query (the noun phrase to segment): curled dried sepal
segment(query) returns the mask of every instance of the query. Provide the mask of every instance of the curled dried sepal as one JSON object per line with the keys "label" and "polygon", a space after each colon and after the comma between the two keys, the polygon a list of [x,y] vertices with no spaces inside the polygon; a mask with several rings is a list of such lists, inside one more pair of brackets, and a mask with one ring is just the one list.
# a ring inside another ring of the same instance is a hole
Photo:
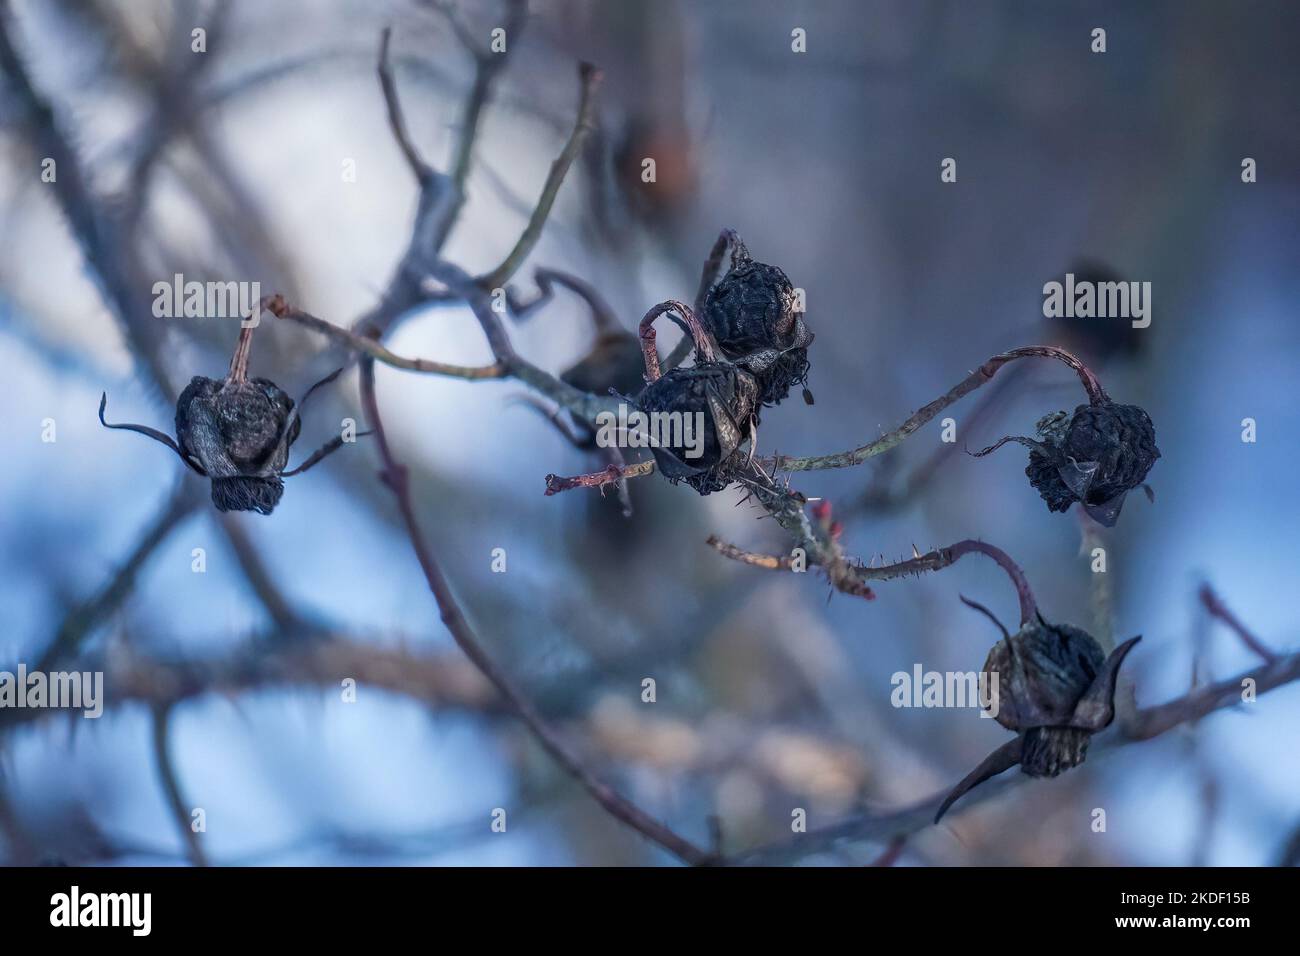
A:
{"label": "curled dried sepal", "polygon": [[1040,619],[994,646],[985,665],[985,672],[998,673],[995,719],[1002,725],[1017,732],[1017,738],[998,748],[952,790],[935,815],[936,824],[959,797],[980,783],[1018,764],[1024,773],[1036,777],[1053,777],[1084,762],[1091,736],[1108,726],[1114,718],[1114,697],[1118,671],[1126,656],[1141,638],[1133,637],[1105,658],[1094,638],[1076,627],[1049,624]]}
{"label": "curled dried sepal", "polygon": [[1139,406],[1117,404],[1108,400],[1078,406],[1072,416],[1062,411],[1045,417],[1037,423],[1037,439],[1009,435],[974,455],[982,457],[1013,441],[1031,448],[1026,475],[1052,512],[1066,512],[1073,503],[1080,502],[1087,513],[1106,528],[1115,526],[1127,493],[1141,485],[1160,454],[1155,442],[1154,427],[1149,415]]}
{"label": "curled dried sepal", "polygon": [[760,402],[765,405],[775,405],[785,398],[792,387],[806,381],[809,369],[807,350],[814,337],[797,308],[794,286],[780,268],[753,259],[742,241],[733,234],[731,264],[726,274],[708,291],[701,320],[724,356],[755,376],[760,386]]}

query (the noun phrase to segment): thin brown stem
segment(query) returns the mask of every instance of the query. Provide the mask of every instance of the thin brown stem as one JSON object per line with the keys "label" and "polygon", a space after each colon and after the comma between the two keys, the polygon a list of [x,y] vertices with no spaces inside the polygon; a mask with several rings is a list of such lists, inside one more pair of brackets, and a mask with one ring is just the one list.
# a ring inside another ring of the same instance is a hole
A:
{"label": "thin brown stem", "polygon": [[331,338],[335,341],[357,352],[361,352],[382,363],[400,369],[472,380],[498,379],[507,377],[508,371],[502,363],[498,362],[483,366],[465,366],[417,358],[407,358],[393,353],[373,338],[357,334],[290,305],[279,295],[265,299],[267,309],[279,319],[287,319]]}
{"label": "thin brown stem", "polygon": [[596,124],[595,93],[602,80],[602,72],[587,62],[579,65],[580,94],[577,120],[568,140],[557,158],[552,164],[537,204],[527,225],[514,246],[501,263],[494,269],[477,279],[477,285],[486,290],[502,287],[524,262],[540,238],[556,198],[570,167],[580,153],[587,137]]}
{"label": "thin brown stem", "polygon": [[1210,615],[1228,626],[1248,648],[1267,662],[1275,662],[1279,656],[1248,629],[1240,620],[1223,602],[1208,584],[1202,584],[1198,592],[1199,601]]}
{"label": "thin brown stem", "polygon": [[1095,376],[1078,358],[1062,349],[1049,346],[1033,346],[1015,349],[992,357],[945,394],[921,408],[896,429],[865,445],[839,453],[809,457],[776,456],[764,462],[786,471],[804,471],[851,467],[894,448],[948,407],[991,380],[999,369],[1010,362],[1027,357],[1046,357],[1061,361],[1077,373],[1093,405],[1109,400]]}
{"label": "thin brown stem", "polygon": [[252,325],[242,325],[227,377],[229,382],[237,385],[246,382],[253,336],[256,326]]}
{"label": "thin brown stem", "polygon": [[551,474],[546,475],[546,489],[544,495],[549,496],[572,489],[599,487],[603,490],[604,486],[651,473],[653,469],[653,459],[621,467],[613,463],[597,472],[568,477]]}
{"label": "thin brown stem", "polygon": [[673,300],[667,300],[652,307],[640,321],[638,329],[645,365],[647,382],[656,382],[662,375],[656,342],[655,320],[665,313],[676,313],[680,318],[688,338],[692,340],[699,356],[705,361],[715,361],[715,356],[710,337],[701,325],[695,312],[683,303]]}
{"label": "thin brown stem", "polygon": [[418,185],[423,187],[434,175],[432,168],[424,161],[409,134],[397,89],[389,57],[391,28],[385,27],[381,33],[378,63],[378,74],[385,103],[390,129]]}
{"label": "thin brown stem", "polygon": [[723,541],[716,536],[712,535],[706,539],[706,543],[725,557],[747,565],[770,570],[791,570],[793,566],[791,557],[763,554],[744,550],[735,545]]}
{"label": "thin brown stem", "polygon": [[362,402],[368,420],[375,433],[383,467],[381,478],[394,494],[409,539],[444,622],[458,646],[490,682],[547,753],[569,774],[610,814],[688,864],[696,865],[712,863],[712,855],[688,841],[623,797],[595,776],[558,736],[524,695],[518,690],[486,651],[466,618],[417,520],[405,466],[397,460],[389,444],[379,410],[374,386],[373,363],[364,360],[361,366]]}

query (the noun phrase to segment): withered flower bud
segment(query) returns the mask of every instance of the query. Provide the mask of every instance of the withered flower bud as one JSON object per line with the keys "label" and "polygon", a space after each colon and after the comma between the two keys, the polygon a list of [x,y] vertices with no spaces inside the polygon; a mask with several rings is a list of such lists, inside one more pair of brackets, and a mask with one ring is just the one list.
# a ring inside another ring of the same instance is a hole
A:
{"label": "withered flower bud", "polygon": [[672,370],[647,385],[636,401],[639,409],[649,415],[659,412],[676,413],[693,430],[702,422],[703,435],[693,434],[690,440],[678,445],[651,447],[657,469],[673,483],[684,481],[703,495],[723,489],[733,482],[746,457],[740,447],[759,419],[759,386],[754,376],[731,363],[714,361]]}
{"label": "withered flower bud", "polygon": [[1066,512],[1073,503],[1080,502],[1088,514],[1105,527],[1115,526],[1127,493],[1141,485],[1160,454],[1155,442],[1154,427],[1149,415],[1139,406],[1117,404],[1108,400],[1078,406],[1072,416],[1063,411],[1045,417],[1037,423],[1037,439],[1009,436],[977,454],[987,454],[1011,440],[1031,448],[1026,474],[1052,512]]}
{"label": "withered flower bud", "polygon": [[760,384],[760,402],[765,405],[775,405],[785,398],[792,387],[806,382],[809,369],[807,350],[814,337],[804,322],[802,313],[795,312],[796,300],[793,286],[782,269],[752,259],[743,243],[735,238],[729,271],[709,291],[704,304],[703,323],[724,356],[755,376]]}
{"label": "withered flower bud", "polygon": [[300,412],[308,397],[319,387],[334,380],[342,372],[341,368],[311,386],[298,405],[269,379],[246,377],[254,325],[243,326],[228,375],[220,380],[195,375],[178,399],[175,416],[177,440],[151,427],[132,424],[109,424],[104,418],[106,394],[100,399],[99,418],[104,427],[137,431],[169,447],[196,473],[210,479],[212,503],[221,511],[253,511],[269,515],[283,497],[283,478],[302,473],[343,445],[343,436],[335,437],[296,468],[286,472],[289,449],[301,432]]}
{"label": "withered flower bud", "polygon": [[998,675],[991,711],[999,724],[1018,733],[1017,738],[995,751],[956,787],[941,805],[936,822],[960,796],[985,780],[1018,764],[1024,773],[1036,777],[1053,777],[1084,762],[1091,736],[1111,724],[1114,716],[1114,696],[1119,666],[1140,637],[1131,638],[1106,658],[1096,640],[1083,630],[1067,625],[1049,624],[1039,616],[993,646],[984,666],[985,673]]}

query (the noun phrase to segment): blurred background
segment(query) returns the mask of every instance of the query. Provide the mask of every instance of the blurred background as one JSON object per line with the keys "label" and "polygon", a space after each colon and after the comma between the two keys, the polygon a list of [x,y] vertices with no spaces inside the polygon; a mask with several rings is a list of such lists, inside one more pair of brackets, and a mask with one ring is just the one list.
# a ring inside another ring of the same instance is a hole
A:
{"label": "blurred background", "polygon": [[[938,421],[862,468],[794,475],[799,491],[832,500],[848,554],[894,560],[972,536],[997,544],[1023,565],[1049,618],[1142,642],[1125,667],[1143,707],[1258,662],[1196,599],[1204,581],[1273,649],[1296,646],[1300,619],[1287,593],[1297,578],[1300,353],[1295,258],[1300,211],[1300,8],[1285,2],[616,2],[531,0],[482,114],[463,212],[443,254],[475,274],[496,265],[518,238],[574,121],[579,59],[604,69],[598,123],[566,180],[541,240],[510,286],[528,298],[537,266],[563,269],[593,285],[629,330],[654,302],[693,298],[705,254],[725,226],[806,291],[815,407],[793,399],[763,415],[759,453],[817,454],[863,445],[1007,347],[1058,343],[1082,354],[1115,398],[1149,410],[1163,455],[1114,530],[1087,531],[1076,514],[1050,514],[1026,481],[1018,447],[978,460],[962,454],[1084,400],[1076,378],[1057,363],[1026,364],[954,406],[958,445],[943,446]],[[223,375],[237,334],[231,320],[124,315],[86,260],[87,234],[60,203],[75,171],[42,182],[46,143],[9,68],[0,80],[0,670],[36,664],[56,641],[120,676],[99,721],[46,712],[0,728],[0,852],[6,862],[284,864],[664,864],[672,858],[611,819],[543,754],[468,666],[444,629],[365,438],[291,481],[274,515],[218,515],[201,480],[143,437],[101,429],[95,410],[171,432],[176,395],[192,374]],[[594,491],[543,497],[544,476],[599,469],[524,401],[520,383],[458,381],[378,367],[378,395],[428,534],[485,645],[602,778],[690,838],[733,853],[789,839],[792,808],[805,808],[810,829],[914,803],[956,782],[1008,733],[973,710],[892,708],[893,672],[979,670],[997,632],[958,601],[963,593],[1013,622],[1016,595],[993,563],[973,559],[934,575],[878,585],[873,603],[830,592],[820,575],[777,575],[727,561],[704,543],[710,533],[759,551],[785,553],[791,541],[736,489],[702,498],[653,476],[631,482],[632,518]],[[391,25],[393,69],[414,143],[438,169],[451,165],[476,64],[453,24],[484,49],[508,13],[498,0],[461,2],[453,15],[424,2],[5,1],[4,33],[82,164],[87,192],[119,226],[96,252],[147,306],[155,280],[249,280],[342,327],[375,306],[409,241],[417,190],[388,126],[375,69],[380,30]],[[1299,688],[1291,685],[1148,742],[1118,748],[1057,779],[1013,787],[907,837],[899,865],[1278,864],[1300,826]],[[1121,320],[1044,320],[1042,284],[1088,270],[1153,284],[1152,326],[1136,332]],[[469,309],[440,302],[407,313],[385,341],[398,354],[479,365],[491,356]],[[565,291],[509,330],[520,354],[558,374],[591,348],[591,314],[582,299]],[[296,396],[345,355],[323,338],[289,323],[262,325],[251,366]],[[354,369],[312,404],[294,463],[360,413]],[[884,845],[860,840],[800,858],[806,864],[875,861]],[[185,837],[175,809],[203,808],[207,831]],[[1105,578],[1089,571],[1094,546],[1109,553]],[[358,679],[356,702],[341,700],[340,674]],[[957,183],[939,181],[943,158],[957,159]],[[642,158],[656,158],[657,182],[641,182]],[[1257,420],[1258,442],[1242,442],[1242,419]],[[1242,183],[1243,158],[1257,161],[1258,182]],[[1107,30],[1107,52],[1090,52],[1095,27]],[[792,29],[806,30],[807,53],[792,52]],[[191,52],[194,28],[205,28],[207,53]]]}

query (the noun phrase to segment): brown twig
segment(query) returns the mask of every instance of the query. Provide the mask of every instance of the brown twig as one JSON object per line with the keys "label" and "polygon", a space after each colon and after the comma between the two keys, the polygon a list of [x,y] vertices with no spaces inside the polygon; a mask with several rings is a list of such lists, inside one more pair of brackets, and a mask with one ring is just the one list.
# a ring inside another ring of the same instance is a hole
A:
{"label": "brown twig", "polygon": [[493,686],[520,720],[527,726],[543,749],[595,799],[607,812],[688,864],[697,865],[713,862],[713,857],[647,814],[596,777],[554,732],[527,698],[520,693],[484,649],[455,598],[450,585],[424,535],[416,517],[405,466],[396,459],[388,442],[375,395],[372,363],[362,363],[362,399],[367,418],[374,430],[383,467],[381,478],[394,494],[410,542],[440,611],[441,618],[459,647]]}
{"label": "brown twig", "polygon": [[646,312],[639,324],[638,331],[646,370],[645,377],[647,382],[656,382],[662,375],[656,343],[654,323],[661,315],[675,313],[687,336],[693,343],[702,361],[711,362],[716,359],[709,334],[703,329],[695,312],[683,303],[669,299],[656,305]]}
{"label": "brown twig", "polygon": [[603,487],[610,484],[614,484],[627,479],[643,476],[653,471],[653,460],[647,460],[622,467],[612,463],[601,471],[569,477],[558,476],[554,474],[547,474],[545,496],[549,496],[577,488]]}
{"label": "brown twig", "polygon": [[373,338],[356,334],[286,303],[282,296],[276,295],[264,299],[264,308],[280,319],[290,320],[331,338],[354,351],[363,353],[384,364],[406,370],[473,380],[498,379],[508,376],[507,368],[499,362],[484,366],[464,366],[417,358],[405,358],[390,351]]}
{"label": "brown twig", "polygon": [[747,565],[770,570],[792,570],[793,562],[790,557],[764,554],[744,550],[735,545],[723,541],[713,534],[706,539],[707,544],[712,547],[725,557]]}
{"label": "brown twig", "polygon": [[1199,601],[1210,615],[1228,626],[1248,648],[1267,662],[1275,662],[1279,656],[1251,632],[1222,601],[1207,583],[1203,583],[1198,592]]}
{"label": "brown twig", "polygon": [[775,456],[764,463],[786,471],[804,471],[851,467],[894,448],[948,407],[991,380],[998,370],[1008,363],[1024,357],[1046,357],[1061,361],[1075,371],[1093,403],[1108,401],[1107,396],[1093,373],[1076,357],[1062,349],[1049,346],[1034,346],[1014,349],[992,357],[945,394],[921,408],[898,428],[865,445],[844,452],[811,457]]}
{"label": "brown twig", "polygon": [[[1241,702],[1242,686],[1251,680],[1260,694],[1300,679],[1300,653],[1296,653],[1155,707],[1137,710],[1132,729],[1115,728],[1092,746],[1092,759],[1103,753],[1159,736],[1175,728]],[[727,863],[749,865],[776,865],[825,851],[842,842],[885,840],[918,832],[931,826],[936,812],[952,789],[946,788],[910,806],[889,812],[855,815],[833,825],[803,834],[792,840],[755,848],[730,858]],[[967,808],[1029,782],[1032,778],[1019,773],[991,781],[963,797]]]}

